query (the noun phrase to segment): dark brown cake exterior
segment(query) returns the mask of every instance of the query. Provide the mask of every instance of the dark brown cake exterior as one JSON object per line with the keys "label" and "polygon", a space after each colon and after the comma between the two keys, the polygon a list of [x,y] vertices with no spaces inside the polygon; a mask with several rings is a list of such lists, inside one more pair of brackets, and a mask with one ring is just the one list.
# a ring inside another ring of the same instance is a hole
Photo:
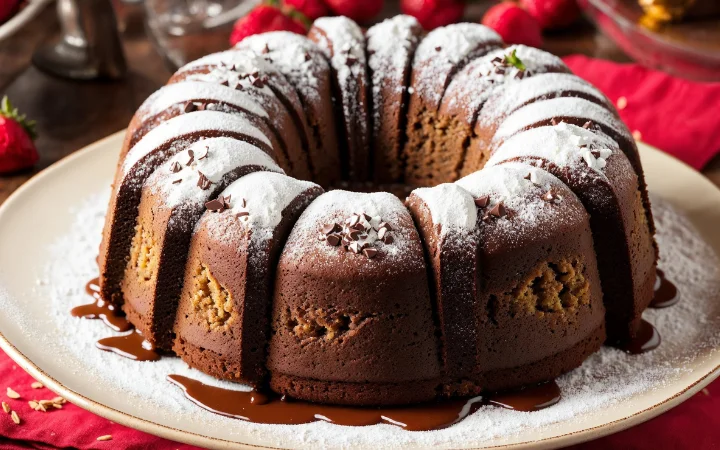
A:
{"label": "dark brown cake exterior", "polygon": [[456,182],[486,206],[478,208],[479,268],[473,327],[477,330],[477,349],[472,384],[489,391],[503,390],[520,385],[530,385],[548,381],[578,366],[591,354],[598,350],[605,340],[605,329],[602,291],[596,263],[593,257],[593,242],[588,215],[577,197],[558,179],[546,172],[524,164],[510,163],[488,168]]}
{"label": "dark brown cake exterior", "polygon": [[322,192],[322,188],[310,182],[300,181],[281,174],[265,173],[253,173],[239,179],[221,193],[216,201],[208,204],[208,210],[198,224],[192,237],[184,283],[174,327],[175,336],[174,351],[189,365],[219,378],[259,386],[266,376],[265,363],[273,280],[279,254],[291,228],[306,206]]}
{"label": "dark brown cake exterior", "polygon": [[369,405],[388,405],[427,401],[435,397],[440,373],[432,310],[421,243],[409,213],[397,198],[387,193],[362,194],[343,191],[331,191],[319,197],[304,213],[293,228],[278,265],[273,303],[272,334],[267,365],[271,373],[270,384],[273,390],[296,398],[327,403]]}
{"label": "dark brown cake exterior", "polygon": [[607,314],[606,320],[609,339],[613,341],[626,340],[635,334],[642,318],[642,312],[653,298],[656,260],[652,233],[643,203],[639,181],[628,159],[613,140],[584,128],[564,123],[555,126],[535,128],[524,132],[506,141],[490,158],[489,165],[511,160],[521,160],[544,168],[559,178],[580,198],[590,215],[595,247]]}
{"label": "dark brown cake exterior", "polygon": [[258,170],[281,172],[280,168],[270,157],[255,146],[232,138],[223,137],[206,139],[195,143],[159,167],[143,186],[133,240],[130,248],[129,259],[121,287],[124,295],[123,310],[148,342],[159,349],[168,350],[172,348],[172,329],[183,279],[191,236],[195,225],[204,211],[206,203],[217,196],[226,186],[242,176]]}
{"label": "dark brown cake exterior", "polygon": [[406,137],[405,133],[410,77],[414,54],[423,34],[423,28],[413,16],[399,15],[368,28],[367,36],[368,66],[372,83],[372,120],[373,178],[375,182],[384,183],[402,181],[403,171],[401,153]]}
{"label": "dark brown cake exterior", "polygon": [[345,132],[340,134],[344,149],[342,157],[346,178],[351,181],[367,181],[370,176],[370,144],[369,84],[365,46],[365,37],[361,28],[353,21],[346,16],[320,18],[316,20],[308,33],[308,37],[318,45],[330,62],[334,79],[337,116],[342,119],[342,126],[337,127]]}
{"label": "dark brown cake exterior", "polygon": [[251,123],[240,120],[235,115],[212,111],[201,111],[181,115],[164,122],[145,135],[130,151],[117,169],[98,256],[100,291],[103,298],[117,305],[123,305],[121,285],[127,263],[143,187],[145,182],[160,165],[195,142],[210,137],[231,137],[254,145],[269,154],[273,154],[270,138]]}
{"label": "dark brown cake exterior", "polygon": [[271,61],[295,89],[302,103],[304,113],[311,130],[309,141],[309,159],[312,179],[323,185],[328,185],[341,179],[341,169],[338,136],[332,99],[332,71],[321,50],[311,41],[305,37],[289,32],[271,32],[248,37],[237,45],[237,49],[249,49]]}

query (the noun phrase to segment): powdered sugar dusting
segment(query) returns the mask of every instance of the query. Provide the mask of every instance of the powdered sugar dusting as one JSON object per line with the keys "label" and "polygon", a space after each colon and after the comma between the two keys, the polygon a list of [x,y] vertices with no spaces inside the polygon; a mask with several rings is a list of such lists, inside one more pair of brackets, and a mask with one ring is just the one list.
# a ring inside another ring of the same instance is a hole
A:
{"label": "powdered sugar dusting", "polygon": [[376,99],[381,88],[395,87],[400,93],[405,89],[404,80],[405,71],[414,48],[420,39],[416,31],[420,29],[420,25],[414,17],[406,15],[397,15],[373,26],[367,32],[368,64],[373,74],[373,94]]}
{"label": "powdered sugar dusting", "polygon": [[[341,226],[345,225],[345,221],[353,215],[366,215],[389,224],[391,228],[392,243],[387,243],[378,239],[371,244],[384,256],[384,264],[389,262],[400,263],[414,267],[422,263],[421,257],[418,261],[408,256],[419,256],[413,250],[418,244],[418,235],[414,228],[407,229],[412,220],[408,211],[397,197],[387,192],[369,193],[359,193],[340,190],[333,190],[320,196],[305,210],[295,226],[286,245],[283,257],[304,259],[323,252],[328,260],[333,260],[338,252],[346,252],[341,246],[333,246],[317,238],[324,225],[336,223]],[[376,264],[380,258],[370,259],[358,253],[357,258],[370,264]]]}
{"label": "powdered sugar dusting", "polygon": [[532,103],[521,108],[509,116],[503,121],[495,135],[498,138],[508,137],[536,123],[562,117],[574,117],[605,126],[619,134],[628,141],[634,141],[626,126],[615,113],[605,107],[596,104],[581,98],[571,97],[562,97]]}
{"label": "powdered sugar dusting", "polygon": [[[240,178],[228,186],[220,195],[230,199],[230,208],[222,213],[214,213],[206,215],[206,218],[211,220],[216,217],[225,216],[235,217],[241,215],[235,219],[243,221],[251,229],[264,229],[270,233],[281,223],[283,210],[301,194],[317,185],[311,182],[298,180],[280,173],[256,172]],[[224,231],[223,227],[213,228],[213,236],[222,237]],[[244,216],[240,213],[249,213]]]}
{"label": "powdered sugar dusting", "polygon": [[445,183],[431,188],[423,188],[415,189],[412,193],[422,199],[424,203],[430,212],[434,224],[441,225],[441,233],[444,235],[450,232],[470,232],[475,228],[477,219],[477,209],[472,195],[460,185],[451,183]]}
{"label": "powdered sugar dusting", "polygon": [[259,117],[268,117],[266,110],[251,96],[244,92],[228,87],[217,84],[206,83],[191,81],[168,85],[157,91],[147,99],[139,109],[137,114],[142,120],[159,114],[173,107],[178,108],[184,108],[186,103],[190,101],[205,100],[226,103],[243,109]]}
{"label": "powdered sugar dusting", "polygon": [[[569,70],[560,58],[547,52],[534,48],[521,45],[513,45],[503,49],[498,49],[472,61],[454,77],[448,88],[443,107],[451,110],[460,109],[464,112],[465,120],[472,124],[475,120],[481,107],[493,93],[507,89],[513,86],[524,85],[522,81],[529,77],[552,70]],[[513,52],[526,68],[521,69],[508,63],[498,64],[498,60],[504,61]]]}
{"label": "powdered sugar dusting", "polygon": [[83,289],[85,282],[97,274],[95,259],[109,193],[103,192],[78,203],[75,224],[55,244],[44,276],[34,291],[38,299],[48,299],[53,318],[41,327],[36,326],[36,317],[29,317],[23,306],[25,299],[14,299],[0,291],[0,306],[5,314],[23,326],[30,338],[42,343],[53,358],[62,358],[78,377],[101,387],[108,394],[131,399],[148,411],[145,418],[177,428],[186,423],[198,424],[211,435],[238,436],[226,430],[238,430],[262,440],[263,445],[281,447],[345,447],[396,448],[402,446],[432,446],[440,448],[474,447],[486,445],[495,438],[508,437],[557,424],[582,421],[589,414],[618,405],[628,405],[633,395],[663,388],[687,370],[686,363],[720,345],[720,307],[716,300],[720,294],[720,272],[717,257],[684,217],[669,204],[657,198],[652,198],[661,257],[660,266],[679,289],[681,302],[672,308],[646,311],[645,318],[653,323],[662,335],[663,343],[657,350],[635,357],[607,347],[590,357],[580,368],[558,379],[564,398],[556,405],[537,413],[521,413],[493,407],[484,407],[460,423],[446,429],[428,432],[407,432],[389,425],[378,425],[367,427],[343,427],[320,422],[296,426],[258,425],[222,417],[203,410],[186,399],[181,392],[164,380],[168,374],[176,373],[199,379],[205,383],[242,390],[249,389],[241,385],[219,381],[190,369],[177,358],[166,357],[157,362],[136,362],[97,350],[94,342],[113,333],[98,321],[79,320],[68,315],[69,308],[89,301]]}
{"label": "powdered sugar dusting", "polygon": [[257,128],[249,122],[240,118],[236,115],[213,111],[197,111],[171,118],[155,127],[140,140],[128,153],[123,163],[123,173],[127,176],[132,168],[143,158],[162,145],[176,140],[181,136],[204,131],[211,131],[243,134],[264,143],[269,147],[272,147],[270,140]]}
{"label": "powdered sugar dusting", "polygon": [[542,158],[560,167],[568,167],[582,173],[588,168],[607,181],[604,171],[607,160],[617,147],[616,143],[604,135],[584,128],[562,122],[555,126],[548,126],[529,129],[512,137],[500,145],[492,155],[487,164],[491,166],[512,158],[526,156]]}
{"label": "powdered sugar dusting", "polygon": [[482,219],[502,229],[507,241],[512,241],[515,235],[519,240],[531,233],[536,237],[552,236],[558,224],[563,223],[573,225],[587,219],[587,215],[579,200],[560,180],[544,170],[520,162],[509,162],[501,165],[489,167],[460,179],[456,183],[467,190],[476,198],[489,196],[489,203],[483,210],[486,214],[496,205],[501,204],[506,208],[507,214],[497,217],[490,217]]}
{"label": "powdered sugar dusting", "polygon": [[[227,173],[244,166],[257,166],[271,171],[282,172],[282,170],[269,155],[251,144],[228,137],[206,139],[195,143],[169,160],[156,170],[146,183],[156,191],[162,193],[166,206],[171,207],[192,201],[196,203],[206,200],[212,185],[216,185]],[[203,188],[201,177],[205,177],[208,183],[207,188]]]}
{"label": "powdered sugar dusting", "polygon": [[502,43],[500,36],[489,28],[482,25],[467,23],[459,23],[436,29],[429,33],[417,48],[413,64],[416,75],[413,87],[416,93],[424,97],[429,104],[438,104],[441,100],[449,76],[456,67],[465,61],[494,47],[499,47]]}
{"label": "powdered sugar dusting", "polygon": [[592,85],[576,75],[567,73],[546,73],[526,78],[520,83],[514,83],[504,86],[502,90],[497,91],[497,96],[487,103],[479,120],[486,124],[490,121],[493,121],[512,113],[524,105],[534,100],[550,96],[559,96],[567,92],[579,93],[595,99],[599,103],[605,104],[607,108],[612,106],[602,93]]}
{"label": "powdered sugar dusting", "polygon": [[282,72],[301,95],[301,97],[310,101],[319,101],[321,95],[319,91],[319,82],[316,75],[316,71],[321,71],[328,66],[317,46],[307,38],[290,32],[278,31],[250,36],[237,44],[236,49],[249,49],[270,59],[275,66]]}

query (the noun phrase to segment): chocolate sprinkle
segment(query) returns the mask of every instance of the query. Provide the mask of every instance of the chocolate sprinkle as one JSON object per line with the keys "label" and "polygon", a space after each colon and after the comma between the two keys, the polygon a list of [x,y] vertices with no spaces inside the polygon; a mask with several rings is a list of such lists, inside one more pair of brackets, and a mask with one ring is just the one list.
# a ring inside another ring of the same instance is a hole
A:
{"label": "chocolate sprinkle", "polygon": [[225,209],[225,202],[219,198],[205,203],[205,206],[207,210],[214,212],[223,212]]}
{"label": "chocolate sprinkle", "polygon": [[365,248],[363,251],[363,253],[367,258],[372,259],[378,254],[378,250],[374,248]]}
{"label": "chocolate sprinkle", "polygon": [[206,177],[202,172],[198,171],[199,175],[197,186],[203,190],[209,190],[212,185],[213,184],[211,180]]}
{"label": "chocolate sprinkle", "polygon": [[335,223],[331,223],[333,224],[325,224],[322,229],[323,234],[328,235],[332,233],[338,232],[341,231],[341,227],[337,224]]}
{"label": "chocolate sprinkle", "polygon": [[442,47],[438,46],[436,48],[435,46],[435,51],[438,52],[440,52],[442,49]]}
{"label": "chocolate sprinkle", "polygon": [[479,197],[475,199],[474,200],[475,205],[478,207],[483,208],[487,207],[490,201],[490,197],[486,195],[486,196]]}
{"label": "chocolate sprinkle", "polygon": [[266,54],[270,52],[270,49],[268,44],[266,43],[264,47],[261,52],[263,53],[261,54]]}
{"label": "chocolate sprinkle", "polygon": [[487,213],[490,215],[496,217],[502,217],[506,215],[506,210],[504,206],[503,202],[499,202]]}
{"label": "chocolate sprinkle", "polygon": [[182,179],[178,179],[176,180],[175,180],[171,183],[174,184],[180,184],[182,181]]}
{"label": "chocolate sprinkle", "polygon": [[542,199],[549,202],[552,202],[558,198],[558,197],[554,190],[550,188],[542,197]]}
{"label": "chocolate sprinkle", "polygon": [[248,211],[240,211],[234,216],[237,218],[249,217],[249,215],[250,215]]}
{"label": "chocolate sprinkle", "polygon": [[187,163],[185,164],[188,166],[192,165],[195,159],[194,151],[192,150],[188,150],[188,152],[189,158]]}
{"label": "chocolate sprinkle", "polygon": [[224,81],[220,83],[220,84],[224,86],[228,86],[229,88],[229,82],[228,80],[224,80]]}
{"label": "chocolate sprinkle", "polygon": [[307,52],[305,52],[304,56],[305,62],[310,61],[311,57],[311,55]]}

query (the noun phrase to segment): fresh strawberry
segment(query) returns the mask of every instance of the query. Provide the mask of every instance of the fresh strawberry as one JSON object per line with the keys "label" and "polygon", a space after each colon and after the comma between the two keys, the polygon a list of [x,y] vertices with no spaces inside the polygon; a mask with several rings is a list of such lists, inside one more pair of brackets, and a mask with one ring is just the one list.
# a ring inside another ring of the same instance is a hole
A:
{"label": "fresh strawberry", "polygon": [[543,30],[563,28],[568,26],[577,20],[580,16],[581,12],[576,0],[520,0],[520,4],[537,20]]}
{"label": "fresh strawberry", "polygon": [[13,16],[15,15],[19,8],[20,4],[20,0],[0,0],[0,24],[1,24],[7,21]]}
{"label": "fresh strawberry", "polygon": [[5,96],[0,104],[0,174],[4,174],[31,167],[38,161],[39,157],[37,150],[33,142],[35,135],[34,127],[36,122],[27,120],[25,115],[19,114],[18,110],[12,106],[8,98]]}
{"label": "fresh strawberry", "polygon": [[283,0],[282,2],[284,7],[290,7],[303,14],[309,19],[313,21],[318,18],[330,15],[330,10],[324,0]]}
{"label": "fresh strawberry", "polygon": [[540,27],[536,19],[523,9],[515,4],[510,2],[502,2],[490,8],[486,13],[482,20],[483,24],[495,30],[503,39],[506,43],[513,44],[524,44],[529,46],[538,47],[542,46],[542,37]]}
{"label": "fresh strawberry", "polygon": [[[256,7],[245,16],[241,18],[235,23],[230,38],[231,45],[234,45],[241,41],[245,38],[252,35],[273,31],[287,31],[302,34],[307,33],[308,25],[298,20],[302,18],[302,14],[296,11],[291,15],[285,13],[274,5],[266,4],[261,4]],[[304,22],[310,23],[305,17]]]}
{"label": "fresh strawberry", "polygon": [[430,30],[460,21],[464,13],[465,7],[465,0],[401,0],[401,10],[406,14],[415,17],[426,30]]}
{"label": "fresh strawberry", "polygon": [[325,0],[325,1],[332,11],[337,14],[349,17],[357,22],[364,23],[368,22],[377,16],[383,8],[384,0]]}

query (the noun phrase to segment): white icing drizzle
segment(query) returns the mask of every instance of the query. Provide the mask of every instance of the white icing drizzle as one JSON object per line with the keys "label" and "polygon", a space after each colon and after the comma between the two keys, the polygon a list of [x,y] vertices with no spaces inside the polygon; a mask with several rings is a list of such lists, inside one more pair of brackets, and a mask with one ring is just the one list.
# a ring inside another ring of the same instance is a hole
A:
{"label": "white icing drizzle", "polygon": [[[570,224],[587,219],[587,214],[577,198],[560,180],[544,170],[519,162],[508,162],[501,165],[491,166],[460,179],[456,183],[464,188],[477,198],[489,195],[489,205],[481,210],[479,214],[486,213],[501,201],[508,213],[501,217],[491,217],[478,223],[495,224],[510,243],[529,232],[538,237],[552,236],[560,223]],[[553,199],[549,200],[545,197],[549,191],[553,192]]]}
{"label": "white icing drizzle", "polygon": [[[251,229],[263,229],[271,234],[282,220],[282,213],[300,194],[318,185],[311,182],[296,179],[280,173],[264,172],[255,172],[240,178],[228,186],[221,195],[225,197],[230,197],[230,209],[220,213],[208,213],[210,219],[229,216],[233,217],[242,212],[247,212],[248,215],[237,218],[247,225]],[[224,230],[218,228],[221,237]],[[260,236],[257,232],[254,236]]]}
{"label": "white icing drizzle", "polygon": [[266,144],[270,148],[272,142],[257,128],[249,122],[240,118],[236,115],[213,111],[198,111],[175,117],[158,125],[145,135],[128,153],[122,167],[123,174],[127,176],[130,171],[139,161],[161,145],[178,140],[179,136],[206,131],[237,133],[246,135]]}
{"label": "white icing drizzle", "polygon": [[366,123],[366,111],[357,100],[357,95],[362,87],[357,80],[361,78],[366,78],[366,68],[367,64],[365,52],[365,37],[360,27],[352,20],[343,16],[318,18],[312,26],[320,30],[325,34],[316,33],[318,40],[317,45],[329,60],[337,76],[337,80],[343,95],[342,108],[346,116],[358,117],[361,123]]}
{"label": "white icing drizzle", "polygon": [[375,249],[390,262],[404,262],[395,268],[401,271],[403,265],[416,268],[424,265],[422,258],[416,259],[419,246],[418,236],[409,213],[400,200],[395,196],[387,192],[367,193],[359,193],[340,190],[333,190],[316,198],[304,212],[296,224],[285,247],[283,258],[302,259],[319,252],[323,253],[326,261],[334,261],[342,254],[357,256],[357,260],[373,264],[377,264],[378,258],[368,258],[362,254],[354,254],[345,250],[342,246],[332,246],[317,238],[324,225],[335,223],[342,226],[345,220],[354,214],[367,214],[374,220],[379,217],[391,226],[392,242],[388,244],[381,240],[375,240],[372,244]]}
{"label": "white icing drizzle", "polygon": [[503,121],[495,135],[496,138],[506,138],[529,126],[539,122],[561,117],[574,117],[605,126],[615,131],[629,141],[633,139],[624,123],[609,109],[581,98],[573,97],[562,97],[535,102],[527,105],[514,112]]}
{"label": "white icing drizzle", "polygon": [[604,171],[607,159],[613,154],[613,149],[617,150],[617,144],[606,136],[584,128],[562,122],[555,126],[546,126],[531,129],[518,134],[505,141],[492,155],[488,162],[486,167],[495,165],[505,160],[520,157],[536,157],[544,159],[560,167],[567,167],[584,172],[589,168],[607,181]]}
{"label": "white icing drizzle", "polygon": [[453,68],[463,61],[476,55],[477,51],[482,51],[491,46],[500,46],[502,41],[499,35],[489,28],[482,25],[469,23],[459,23],[432,30],[418,46],[414,59],[413,66],[419,75],[414,81],[414,91],[423,96],[428,103],[438,104],[441,100],[448,75],[452,72]]}
{"label": "white icing drizzle", "polygon": [[[319,101],[321,94],[318,80],[315,73],[329,65],[315,44],[305,37],[291,32],[277,31],[250,36],[237,44],[236,49],[248,49],[271,59],[273,63],[288,80],[299,92],[303,98],[312,101]],[[267,48],[269,51],[263,54]]]}
{"label": "white icing drizzle", "polygon": [[[206,139],[195,143],[169,160],[158,168],[148,180],[146,184],[152,187],[156,192],[160,192],[164,198],[166,206],[172,207],[189,202],[197,203],[206,201],[209,194],[214,188],[203,189],[198,184],[202,173],[209,183],[215,185],[228,173],[235,169],[245,166],[258,166],[270,171],[282,172],[281,168],[274,162],[272,158],[260,149],[251,144],[228,137]],[[174,172],[172,168],[180,168],[179,172]]]}
{"label": "white icing drizzle", "polygon": [[523,79],[522,83],[513,83],[503,87],[492,100],[486,104],[478,121],[489,121],[512,113],[529,102],[550,95],[559,95],[565,92],[577,92],[593,98],[598,102],[610,107],[610,103],[604,95],[592,85],[576,75],[568,73],[544,73]]}
{"label": "white icing drizzle", "polygon": [[[472,61],[461,71],[454,78],[448,87],[444,102],[449,109],[461,108],[464,112],[469,123],[474,123],[478,111],[489,97],[495,92],[507,89],[511,86],[524,85],[523,80],[536,74],[543,73],[552,68],[569,70],[561,59],[549,53],[535,48],[522,45],[513,45],[503,49],[498,49]],[[500,69],[493,61],[497,59],[502,59],[514,52],[527,69],[523,71],[507,63]]]}
{"label": "white icing drizzle", "polygon": [[415,189],[412,193],[421,199],[430,212],[433,223],[437,225],[441,225],[441,235],[445,235],[451,232],[470,232],[475,228],[477,220],[477,208],[474,202],[473,196],[465,189],[458,184],[452,183],[445,183],[431,188],[421,188]]}
{"label": "white icing drizzle", "polygon": [[259,117],[268,117],[266,110],[251,96],[245,92],[221,85],[194,81],[185,81],[180,83],[172,84],[163,87],[148,98],[138,110],[138,116],[143,119],[157,115],[172,107],[184,108],[186,102],[197,100],[208,100],[225,103],[239,107]]}

